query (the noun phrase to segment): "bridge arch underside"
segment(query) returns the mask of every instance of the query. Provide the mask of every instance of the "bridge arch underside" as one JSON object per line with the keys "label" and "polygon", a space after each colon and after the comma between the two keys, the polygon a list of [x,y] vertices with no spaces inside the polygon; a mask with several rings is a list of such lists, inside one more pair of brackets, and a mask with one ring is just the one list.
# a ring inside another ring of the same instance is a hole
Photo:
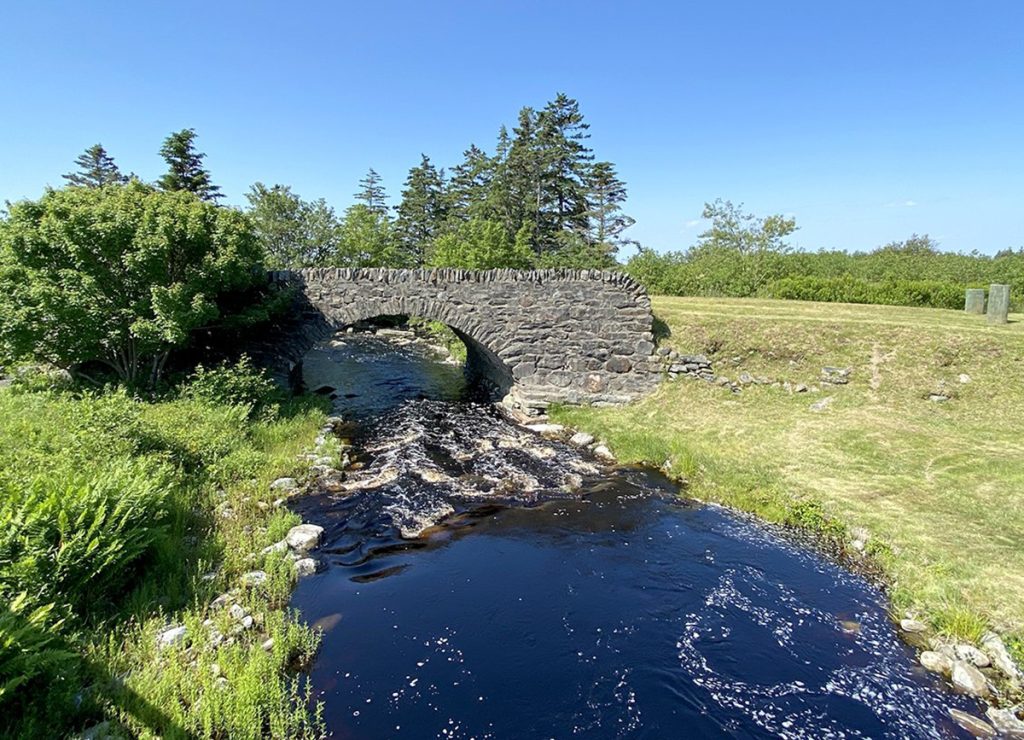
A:
{"label": "bridge arch underside", "polygon": [[631,401],[654,389],[662,373],[654,351],[650,303],[645,291],[628,277],[619,273],[550,270],[540,271],[500,270],[481,272],[443,268],[435,270],[392,270],[372,268],[314,268],[274,274],[273,279],[298,287],[298,316],[302,316],[301,337],[294,342],[311,344],[348,325],[382,316],[416,316],[438,321],[450,327],[467,346],[467,371],[488,382],[506,405],[532,414],[554,403],[611,405]]}
{"label": "bridge arch underside", "polygon": [[497,401],[505,398],[513,389],[515,382],[512,370],[489,344],[500,344],[500,332],[493,327],[482,326],[464,316],[457,315],[450,304],[427,299],[405,298],[396,298],[388,301],[361,301],[344,310],[332,310],[323,316],[322,330],[313,336],[323,339],[351,325],[385,316],[397,316],[418,317],[441,322],[448,326],[465,345],[467,352],[465,371],[470,382],[481,383]]}

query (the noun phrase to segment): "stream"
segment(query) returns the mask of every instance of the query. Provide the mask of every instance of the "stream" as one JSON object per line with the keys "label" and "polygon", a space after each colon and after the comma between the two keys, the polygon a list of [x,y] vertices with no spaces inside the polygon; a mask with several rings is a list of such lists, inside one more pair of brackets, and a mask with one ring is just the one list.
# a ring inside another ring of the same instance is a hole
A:
{"label": "stream", "polygon": [[702,737],[875,738],[969,738],[947,713],[950,706],[978,714],[974,701],[951,693],[919,667],[887,616],[885,598],[875,587],[774,527],[678,496],[678,486],[651,469],[611,466],[563,442],[549,440],[512,422],[467,387],[460,369],[407,332],[341,334],[313,349],[303,361],[306,385],[332,394],[338,413],[349,422],[354,466],[342,491],[319,491],[294,502],[302,519],[325,526],[321,571],[300,581],[291,600],[304,619],[324,630],[323,642],[309,676],[333,738]]}

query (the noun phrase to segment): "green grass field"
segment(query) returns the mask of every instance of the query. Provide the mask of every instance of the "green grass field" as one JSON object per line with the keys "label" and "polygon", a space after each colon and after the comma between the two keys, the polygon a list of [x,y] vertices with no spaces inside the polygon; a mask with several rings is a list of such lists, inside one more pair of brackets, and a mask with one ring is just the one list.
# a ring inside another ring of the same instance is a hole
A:
{"label": "green grass field", "polygon": [[[753,512],[767,519],[814,528],[844,543],[866,538],[869,561],[883,569],[896,612],[920,615],[940,632],[976,640],[990,626],[1003,634],[1019,660],[1024,654],[1024,318],[1014,314],[1009,325],[988,326],[984,318],[945,310],[759,300],[655,297],[653,310],[671,332],[661,343],[686,354],[707,354],[719,374],[735,380],[743,373],[813,387],[803,394],[768,385],[749,385],[740,393],[688,377],[666,382],[651,398],[622,409],[554,409],[556,419],[604,438],[622,461],[661,465],[688,482],[688,495]],[[822,366],[851,367],[850,383],[842,387],[821,384]],[[832,397],[825,410],[812,411],[811,404]],[[950,397],[946,402],[929,400],[931,393]]]}

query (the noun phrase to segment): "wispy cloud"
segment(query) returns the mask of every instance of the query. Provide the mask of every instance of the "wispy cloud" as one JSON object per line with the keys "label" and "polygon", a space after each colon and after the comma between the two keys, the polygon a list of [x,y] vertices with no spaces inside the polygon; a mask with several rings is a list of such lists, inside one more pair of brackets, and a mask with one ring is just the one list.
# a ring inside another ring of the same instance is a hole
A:
{"label": "wispy cloud", "polygon": [[700,219],[693,219],[685,222],[685,228],[690,229],[694,228],[702,223]]}
{"label": "wispy cloud", "polygon": [[906,208],[915,207],[919,204],[916,201],[907,199],[909,200],[896,201],[885,204],[885,208]]}

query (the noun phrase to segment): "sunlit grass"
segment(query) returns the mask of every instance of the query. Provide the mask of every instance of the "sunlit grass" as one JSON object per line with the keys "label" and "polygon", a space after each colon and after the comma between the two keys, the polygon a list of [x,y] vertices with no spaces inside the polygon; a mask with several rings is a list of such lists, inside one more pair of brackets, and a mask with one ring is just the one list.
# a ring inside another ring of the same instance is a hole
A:
{"label": "sunlit grass", "polygon": [[[604,437],[622,460],[662,465],[689,482],[688,494],[754,512],[770,520],[795,523],[836,534],[867,530],[869,550],[888,576],[894,609],[923,615],[940,632],[975,640],[985,628],[996,628],[1018,646],[1024,627],[1024,450],[1024,317],[1014,314],[1009,325],[989,326],[983,318],[945,310],[761,300],[654,298],[654,310],[672,332],[663,343],[683,353],[708,353],[718,373],[736,380],[741,372],[817,387],[818,392],[793,394],[775,386],[748,386],[740,394],[690,378],[666,382],[655,395],[633,406],[615,409],[558,409],[559,419]],[[819,383],[822,366],[851,367],[850,385],[833,387]],[[813,412],[810,405],[829,395],[834,400],[825,411]],[[944,403],[928,400],[931,393],[950,396]]]}

